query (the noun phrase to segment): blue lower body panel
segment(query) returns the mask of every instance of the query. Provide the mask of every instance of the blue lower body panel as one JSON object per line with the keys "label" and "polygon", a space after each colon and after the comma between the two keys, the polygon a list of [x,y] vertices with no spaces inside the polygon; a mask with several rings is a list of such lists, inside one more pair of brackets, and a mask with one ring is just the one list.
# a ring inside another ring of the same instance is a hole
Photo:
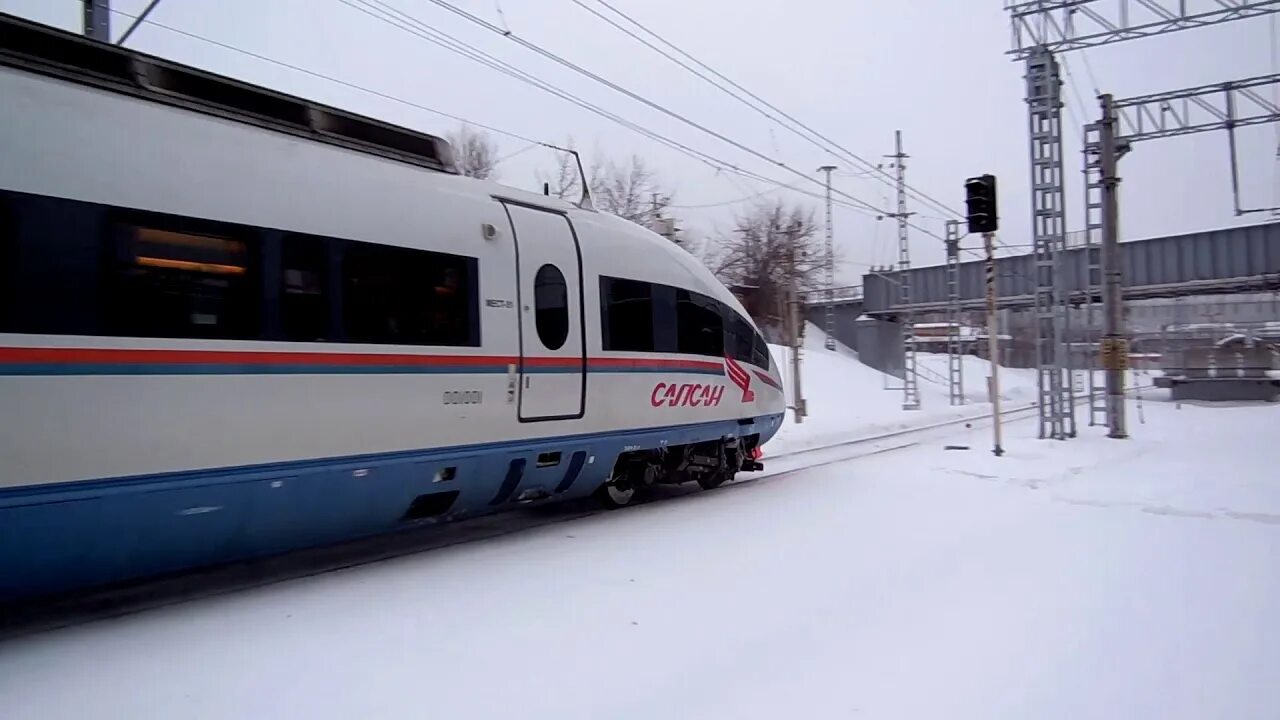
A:
{"label": "blue lower body panel", "polygon": [[571,436],[485,445],[97,480],[0,490],[0,602],[78,589],[389,532],[507,509],[526,497],[561,501],[593,493],[607,478],[622,449],[682,445],[731,435],[771,437],[782,422],[779,414],[748,424],[732,421],[617,433]]}

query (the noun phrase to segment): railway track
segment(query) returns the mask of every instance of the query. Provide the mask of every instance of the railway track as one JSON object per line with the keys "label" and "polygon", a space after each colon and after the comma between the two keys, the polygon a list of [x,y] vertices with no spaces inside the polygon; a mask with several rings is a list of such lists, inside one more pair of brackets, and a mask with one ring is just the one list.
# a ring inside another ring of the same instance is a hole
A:
{"label": "railway track", "polygon": [[[574,501],[518,510],[414,530],[228,564],[84,593],[0,605],[0,641],[115,618],[214,597],[264,588],[281,583],[389,561],[419,553],[536,530],[609,512],[590,501]],[[820,446],[766,456],[766,471],[749,475],[714,491],[722,492],[794,475],[803,471],[912,447],[953,434],[957,428],[988,426],[992,416],[976,414],[915,427],[883,432]],[[673,502],[706,494],[691,483],[679,486],[660,486],[621,513],[654,503]],[[1003,410],[1002,417],[1015,421],[1031,417],[1035,404]]]}

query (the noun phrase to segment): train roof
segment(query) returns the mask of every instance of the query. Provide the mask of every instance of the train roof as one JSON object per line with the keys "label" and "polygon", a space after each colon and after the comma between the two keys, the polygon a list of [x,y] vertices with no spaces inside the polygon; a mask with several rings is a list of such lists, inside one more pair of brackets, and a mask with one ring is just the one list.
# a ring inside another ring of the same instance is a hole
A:
{"label": "train roof", "polygon": [[402,127],[125,48],[84,37],[0,12],[0,66],[7,66],[216,115],[323,142],[399,160],[443,173],[458,174],[449,143],[440,137]]}

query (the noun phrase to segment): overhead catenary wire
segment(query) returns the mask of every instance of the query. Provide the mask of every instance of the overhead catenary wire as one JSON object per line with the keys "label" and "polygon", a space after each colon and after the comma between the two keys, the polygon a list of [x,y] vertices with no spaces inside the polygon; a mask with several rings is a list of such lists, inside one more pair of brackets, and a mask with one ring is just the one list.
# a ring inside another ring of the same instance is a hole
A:
{"label": "overhead catenary wire", "polygon": [[793,183],[789,185],[780,185],[757,192],[748,194],[744,196],[724,201],[700,204],[673,204],[665,206],[674,209],[699,209],[719,207],[750,201],[781,190],[796,190],[794,186],[799,183]]}
{"label": "overhead catenary wire", "polygon": [[[896,178],[877,163],[873,163],[844,147],[721,73],[614,6],[605,0],[596,0],[598,3],[714,76],[758,103],[788,120],[791,124],[782,121],[689,65],[665,52],[588,6],[581,0],[570,0],[693,74],[823,150],[865,167],[883,183],[896,187]],[[919,190],[908,185],[906,189],[909,195],[953,217],[963,217],[955,209]]]}
{"label": "overhead catenary wire", "polygon": [[[746,153],[824,188],[822,181],[798,170],[775,158],[771,157],[641,95],[567,59],[467,11],[457,7],[444,0],[426,0],[475,24],[510,40],[527,49],[674,119],[692,127]],[[877,214],[883,214],[882,210],[847,192],[836,190],[842,197]],[[923,227],[907,223],[921,232],[941,240],[941,236]]]}
{"label": "overhead catenary wire", "polygon": [[[823,195],[784,184],[777,180],[739,167],[729,162],[669,138],[577,96],[428,25],[420,20],[379,0],[337,0],[349,7],[385,23],[559,97],[700,161],[713,168],[772,185],[778,185],[817,199],[823,199]],[[884,211],[849,195],[855,202],[837,201],[839,206],[869,215],[882,216]],[[770,161],[802,177],[806,181],[817,182],[815,178],[810,178],[780,163]]]}
{"label": "overhead catenary wire", "polygon": [[149,4],[134,18],[132,22],[115,44],[123,46],[129,38],[142,22],[144,22],[160,2],[160,0],[150,0]]}

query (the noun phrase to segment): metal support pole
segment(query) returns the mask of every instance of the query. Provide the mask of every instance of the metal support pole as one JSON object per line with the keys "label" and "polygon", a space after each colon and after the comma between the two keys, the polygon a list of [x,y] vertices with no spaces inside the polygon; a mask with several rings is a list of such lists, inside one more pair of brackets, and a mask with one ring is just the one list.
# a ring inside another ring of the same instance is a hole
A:
{"label": "metal support pole", "polygon": [[948,303],[947,308],[947,339],[949,403],[954,406],[965,404],[963,388],[963,346],[960,330],[960,314],[959,260],[960,221],[947,221],[945,228],[946,258],[946,279]]}
{"label": "metal support pole", "polygon": [[994,233],[983,233],[984,243],[986,278],[986,302],[988,345],[991,371],[990,381],[993,427],[993,453],[997,456],[1003,455],[1001,431],[999,376],[999,340],[997,316],[996,287],[996,267],[994,253]]}
{"label": "metal support pole", "polygon": [[1102,265],[1104,280],[1104,335],[1102,345],[1102,355],[1105,374],[1107,415],[1110,438],[1126,438],[1124,391],[1124,371],[1127,367],[1128,351],[1123,324],[1122,279],[1123,275],[1122,258],[1119,247],[1118,218],[1118,178],[1117,162],[1122,150],[1116,143],[1116,119],[1112,95],[1105,94],[1100,97],[1102,113],[1099,142],[1099,164],[1103,206]]}
{"label": "metal support pole", "polygon": [[897,212],[891,215],[897,219],[899,260],[897,278],[899,282],[899,295],[901,310],[899,317],[902,330],[904,358],[903,395],[903,410],[917,410],[921,407],[918,386],[915,333],[911,307],[913,303],[911,291],[908,222],[910,214],[906,210],[905,160],[908,156],[902,150],[901,131],[895,131],[895,154],[889,157],[895,158],[897,194]]}
{"label": "metal support pole", "polygon": [[798,291],[796,269],[796,247],[799,230],[799,226],[794,226],[788,230],[789,252],[789,273],[788,284],[790,337],[792,348],[792,358],[793,410],[795,423],[800,424],[806,414],[801,382],[801,333],[800,296]]}
{"label": "metal support pole", "polygon": [[110,42],[110,0],[83,0],[83,34],[87,37],[104,42]]}
{"label": "metal support pole", "polygon": [[834,284],[834,263],[833,222],[831,174],[837,167],[830,165],[819,167],[819,171],[825,173],[826,194],[824,278],[826,289],[826,301],[824,320],[824,328],[826,335],[824,345],[825,349],[832,351],[836,350],[835,329],[834,296],[833,290]]}

